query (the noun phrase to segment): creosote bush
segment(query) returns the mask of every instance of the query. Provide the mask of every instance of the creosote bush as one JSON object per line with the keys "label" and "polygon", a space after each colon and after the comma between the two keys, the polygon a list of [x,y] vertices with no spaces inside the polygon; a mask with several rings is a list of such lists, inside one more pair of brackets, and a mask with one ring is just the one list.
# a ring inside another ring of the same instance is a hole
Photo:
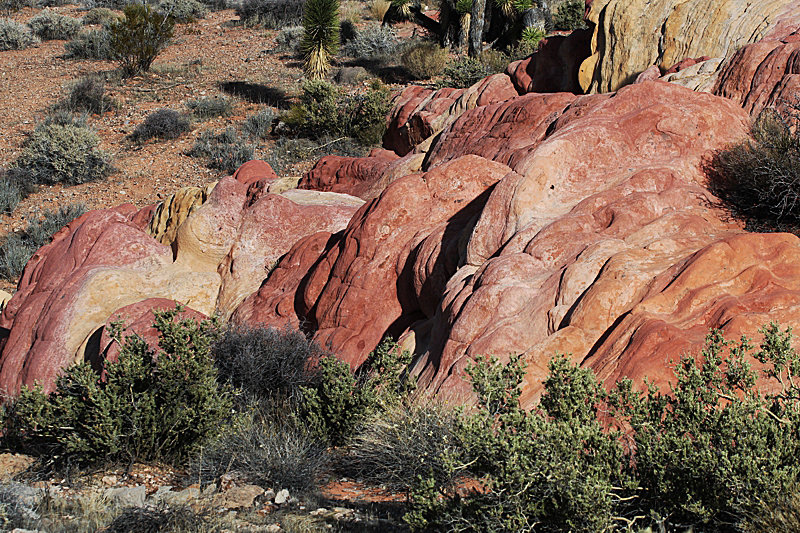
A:
{"label": "creosote bush", "polygon": [[70,222],[87,211],[83,204],[69,204],[60,208],[56,211],[45,210],[42,215],[42,219],[29,221],[26,228],[20,232],[8,234],[5,241],[0,247],[0,273],[5,279],[12,280],[19,278],[25,265],[33,254],[44,245],[49,243],[53,235]]}
{"label": "creosote bush", "polygon": [[571,31],[577,29],[583,29],[587,27],[584,17],[586,7],[584,0],[570,0],[560,6],[552,18],[553,24],[553,29],[561,31]]}
{"label": "creosote bush", "polygon": [[109,26],[110,38],[110,45],[114,58],[120,63],[120,67],[124,76],[132,76],[149,70],[152,63],[155,59],[168,45],[173,35],[174,27],[174,19],[170,16],[165,15],[147,4],[127,4],[123,10],[125,17],[122,21],[113,21]]}
{"label": "creosote bush", "polygon": [[136,127],[129,137],[132,142],[141,143],[154,138],[160,140],[168,140],[177,138],[184,133],[190,131],[190,121],[186,116],[168,108],[162,108],[148,115],[143,122]]}
{"label": "creosote bush", "polygon": [[747,221],[748,229],[755,231],[798,231],[800,227],[800,132],[792,128],[798,124],[797,111],[791,106],[782,113],[770,108],[763,111],[755,121],[751,129],[752,138],[731,146],[714,154],[708,166],[709,188],[734,215]]}
{"label": "creosote bush", "polygon": [[155,312],[154,328],[159,332],[159,351],[154,353],[143,339],[135,336],[122,337],[122,326],[117,323],[112,332],[122,346],[118,361],[105,363],[105,381],[86,363],[79,363],[64,370],[51,394],[45,395],[39,386],[32,389],[23,388],[6,412],[6,443],[21,451],[49,454],[55,462],[70,461],[86,464],[118,460],[178,460],[191,454],[206,439],[219,431],[219,425],[230,417],[231,395],[227,387],[217,384],[215,367],[209,351],[219,326],[213,321],[176,320],[179,308]]}
{"label": "creosote bush", "polygon": [[39,43],[39,39],[31,31],[27,25],[19,23],[13,20],[12,19],[0,19],[0,51],[13,50],[22,50]]}
{"label": "creosote bush", "polygon": [[465,56],[448,62],[444,69],[445,78],[442,84],[443,87],[464,88],[468,88],[493,73],[489,67],[478,59]]}
{"label": "creosote bush", "polygon": [[42,184],[63,183],[73,185],[102,179],[111,173],[113,169],[106,153],[97,148],[100,141],[96,133],[87,126],[84,119],[73,119],[70,113],[55,113],[38,125],[25,142],[21,153],[12,167],[26,173],[33,183]]}
{"label": "creosote bush", "polygon": [[254,147],[246,143],[233,128],[229,127],[218,135],[211,131],[206,131],[200,134],[188,154],[194,157],[206,158],[208,168],[219,170],[226,173],[231,174],[241,165],[253,159],[254,153]]}
{"label": "creosote bush", "polygon": [[55,13],[48,10],[43,10],[28,21],[28,25],[33,33],[42,40],[70,39],[76,36],[82,27],[81,21],[75,18]]}
{"label": "creosote bush", "polygon": [[448,61],[448,52],[437,44],[430,42],[416,42],[406,46],[401,56],[401,63],[414,78],[422,80],[429,79],[442,73]]}

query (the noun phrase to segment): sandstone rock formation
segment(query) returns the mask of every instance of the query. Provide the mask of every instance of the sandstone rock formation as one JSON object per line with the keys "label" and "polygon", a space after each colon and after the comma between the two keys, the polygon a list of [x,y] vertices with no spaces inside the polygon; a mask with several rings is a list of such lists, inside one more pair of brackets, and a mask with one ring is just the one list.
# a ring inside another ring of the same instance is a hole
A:
{"label": "sandstone rock formation", "polygon": [[[275,174],[255,174],[243,180],[223,178],[200,207],[190,202],[191,215],[180,209],[161,211],[186,220],[178,224],[175,218],[164,217],[175,236],[171,246],[161,244],[133,222],[138,213],[130,204],[113,210],[93,211],[72,222],[54,237],[53,242],[39,250],[27,265],[17,292],[2,312],[0,326],[9,332],[2,340],[0,360],[0,389],[11,394],[38,381],[49,390],[61,368],[107,349],[100,344],[105,323],[117,310],[144,310],[140,302],[150,299],[164,299],[185,304],[205,316],[217,311],[227,316],[245,296],[256,290],[272,265],[297,239],[320,230],[336,231],[344,227],[363,200],[345,195],[312,191],[288,191],[281,196],[267,192]],[[185,196],[198,199],[189,192]]]}

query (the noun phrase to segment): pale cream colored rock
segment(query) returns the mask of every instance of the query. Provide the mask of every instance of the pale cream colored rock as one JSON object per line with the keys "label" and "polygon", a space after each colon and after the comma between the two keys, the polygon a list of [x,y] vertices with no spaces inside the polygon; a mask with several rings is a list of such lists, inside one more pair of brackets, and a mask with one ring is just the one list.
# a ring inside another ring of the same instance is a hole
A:
{"label": "pale cream colored rock", "polygon": [[591,45],[592,54],[582,65],[580,74],[581,86],[586,92],[595,93],[614,91],[635,80],[637,75],[653,64],[665,70],[684,59],[704,56],[713,57],[729,57],[744,45],[758,41],[768,32],[772,23],[792,4],[792,0],[593,0],[587,18],[596,25]]}
{"label": "pale cream colored rock", "polygon": [[216,184],[212,183],[204,187],[184,187],[168,197],[157,207],[147,229],[147,233],[163,244],[169,245],[174,241],[178,228],[193,212],[205,202]]}
{"label": "pale cream colored rock", "polygon": [[701,92],[711,92],[714,88],[723,64],[723,58],[714,58],[698,63],[682,70],[678,72],[668,74],[660,78],[661,80],[677,84]]}

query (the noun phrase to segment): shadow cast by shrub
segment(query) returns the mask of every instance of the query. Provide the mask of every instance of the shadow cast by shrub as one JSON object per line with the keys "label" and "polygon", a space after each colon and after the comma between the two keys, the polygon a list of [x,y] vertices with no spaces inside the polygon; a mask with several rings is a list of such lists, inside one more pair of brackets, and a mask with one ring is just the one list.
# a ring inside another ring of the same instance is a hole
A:
{"label": "shadow cast by shrub", "polygon": [[229,82],[221,82],[218,87],[225,93],[238,97],[251,103],[261,104],[265,104],[282,109],[288,109],[289,105],[289,100],[285,92],[281,89],[275,88],[260,84],[240,81],[231,81]]}

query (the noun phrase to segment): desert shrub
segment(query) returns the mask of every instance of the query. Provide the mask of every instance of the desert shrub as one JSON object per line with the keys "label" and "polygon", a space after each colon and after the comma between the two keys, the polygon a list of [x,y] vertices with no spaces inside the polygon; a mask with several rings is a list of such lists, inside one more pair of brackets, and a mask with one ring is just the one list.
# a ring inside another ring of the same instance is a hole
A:
{"label": "desert shrub", "polygon": [[10,531],[19,528],[34,527],[40,516],[38,512],[37,498],[31,496],[31,488],[21,483],[9,482],[5,482],[0,485],[0,527],[5,531]]}
{"label": "desert shrub", "polygon": [[337,53],[340,44],[339,29],[339,0],[306,0],[303,13],[303,23],[304,33],[301,47],[304,55],[304,74],[311,80],[318,80],[324,78],[330,68],[330,58]]}
{"label": "desert shrub", "polygon": [[387,338],[369,356],[356,375],[352,373],[349,365],[330,355],[319,360],[319,379],[317,383],[301,388],[302,397],[300,415],[314,435],[336,446],[345,443],[355,432],[363,422],[380,411],[390,409],[406,398],[415,389],[415,381],[403,375],[412,358],[408,351],[402,351],[397,344]]}
{"label": "desert shrub", "polygon": [[204,4],[195,0],[161,0],[158,4],[158,11],[163,15],[167,17],[171,17],[177,22],[182,23],[193,22],[206,16],[207,10]]}
{"label": "desert shrub", "polygon": [[459,477],[459,473],[449,468],[448,461],[461,448],[462,444],[457,430],[459,413],[446,407],[434,405],[407,405],[399,404],[367,420],[348,443],[346,450],[338,462],[338,468],[349,477],[394,491],[408,492],[422,478],[432,478],[438,486],[450,488]]}
{"label": "desert shrub", "polygon": [[42,40],[70,39],[77,35],[82,26],[81,21],[75,18],[55,13],[48,10],[43,10],[28,21],[28,25],[33,33]]}
{"label": "desert shrub", "polygon": [[92,29],[79,34],[73,39],[65,44],[66,57],[80,59],[107,60],[111,60],[114,56],[111,47],[111,37],[109,31],[105,29]]}
{"label": "desert shrub", "polygon": [[527,27],[522,30],[519,41],[530,44],[534,49],[534,50],[538,48],[539,43],[544,39],[546,35],[545,31],[540,28],[532,27]]}
{"label": "desert shrub", "polygon": [[158,54],[166,48],[172,38],[174,29],[174,20],[146,4],[127,4],[123,11],[125,18],[120,21],[112,22],[109,28],[110,36],[110,46],[114,58],[119,62],[123,75],[130,76],[143,72],[147,72]]}
{"label": "desert shrub", "polygon": [[233,473],[251,483],[269,487],[286,488],[293,492],[315,489],[317,484],[328,470],[330,457],[324,442],[313,436],[293,419],[291,407],[278,404],[273,406],[270,413],[255,408],[240,418],[207,445],[192,463],[191,469],[194,478],[208,483],[224,473]]}
{"label": "desert shrub", "polygon": [[142,143],[150,139],[168,140],[177,138],[184,133],[190,130],[190,121],[186,116],[168,108],[162,108],[148,115],[143,122],[136,127],[129,137],[131,141],[138,143]]}
{"label": "desert shrub", "polygon": [[394,31],[390,28],[375,24],[371,24],[357,33],[357,35],[343,46],[342,51],[343,55],[359,60],[372,61],[382,61],[393,57],[398,53],[399,43]]}
{"label": "desert shrub", "polygon": [[35,180],[30,170],[17,167],[12,167],[8,169],[0,170],[0,212],[5,213],[11,213],[16,207],[21,200],[25,198],[35,190],[36,186]]}
{"label": "desert shrub", "polygon": [[272,124],[276,116],[273,110],[269,108],[266,108],[246,118],[246,120],[241,125],[243,132],[252,137],[260,139],[265,139],[270,135],[272,128]]}
{"label": "desert shrub", "polygon": [[83,25],[99,25],[103,26],[108,25],[112,22],[119,20],[120,17],[112,10],[106,7],[94,7],[83,16],[82,21]]}
{"label": "desert shrub", "polygon": [[285,176],[296,163],[318,159],[326,155],[337,155],[347,157],[365,157],[370,150],[348,137],[341,137],[332,139],[328,136],[323,136],[316,140],[304,138],[289,138],[281,135],[275,142],[265,160],[269,163],[272,169],[279,175]]}
{"label": "desert shrub", "polygon": [[442,85],[446,87],[463,88],[468,88],[493,73],[487,65],[475,58],[466,57],[462,57],[451,61],[445,66],[444,71],[445,78]]}
{"label": "desert shrub", "polygon": [[228,8],[228,0],[201,0],[199,1],[209,9],[213,11],[220,11]]}
{"label": "desert shrub", "polygon": [[231,114],[233,107],[231,99],[225,96],[215,96],[213,97],[204,97],[187,101],[186,105],[190,110],[193,116],[198,119],[207,119],[214,118]]}
{"label": "desert shrub", "polygon": [[45,184],[63,183],[71,185],[102,179],[112,172],[113,168],[106,153],[97,148],[100,140],[96,133],[80,121],[65,120],[52,115],[46,121],[39,124],[25,142],[21,153],[15,162],[14,167],[27,172],[34,183]]}
{"label": "desert shrub", "polygon": [[283,117],[284,121],[301,133],[314,137],[319,137],[325,134],[352,137],[364,145],[379,144],[386,127],[385,119],[390,107],[388,89],[379,82],[373,84],[372,88],[365,93],[344,94],[329,82],[323,81],[309,81],[304,84],[299,104],[292,107],[287,115]]}
{"label": "desert shrub", "polygon": [[508,54],[504,53],[501,51],[493,49],[486,49],[479,56],[479,61],[485,65],[486,65],[490,72],[495,73],[504,72],[511,60]]}
{"label": "desert shrub", "polygon": [[235,10],[242,23],[249,26],[259,25],[269,29],[280,29],[284,27],[296,25],[298,21],[302,20],[305,0],[242,0]]}
{"label": "desert shrub", "polygon": [[289,26],[282,29],[275,38],[276,45],[274,51],[280,53],[286,53],[294,57],[302,57],[302,40],[304,31],[302,26]]}
{"label": "desert shrub", "polygon": [[432,42],[419,41],[410,44],[404,48],[401,58],[401,63],[414,78],[422,80],[429,79],[442,73],[448,61],[448,52],[437,44]]}
{"label": "desert shrub", "polygon": [[98,78],[93,76],[89,76],[81,79],[76,82],[68,89],[66,97],[54,105],[54,110],[65,110],[70,112],[85,113],[92,113],[100,115],[116,108],[117,104],[111,97],[106,94],[104,82]]}
{"label": "desert shrub", "polygon": [[81,204],[69,204],[60,208],[56,211],[45,210],[42,215],[43,219],[29,221],[26,228],[21,231],[7,235],[5,241],[0,247],[0,275],[9,280],[14,280],[18,278],[30,258],[39,248],[49,243],[53,235],[73,220],[86,212],[86,207]]}
{"label": "desert shrub", "polygon": [[253,159],[254,149],[252,145],[248,145],[240,137],[234,128],[228,127],[223,133],[215,134],[210,131],[203,132],[197,139],[189,152],[189,156],[206,158],[208,168],[215,169],[231,174],[241,165]]}
{"label": "desert shrub", "polygon": [[22,50],[40,42],[38,38],[32,34],[28,26],[9,19],[0,19],[0,51],[11,50]]}
{"label": "desert shrub", "polygon": [[587,26],[584,20],[585,9],[586,9],[584,0],[570,0],[560,6],[552,18],[553,28],[560,31],[571,31],[577,29],[585,29]]}
{"label": "desert shrub", "polygon": [[39,386],[32,389],[23,388],[6,413],[6,443],[21,451],[45,453],[57,461],[71,461],[83,464],[117,460],[179,460],[191,454],[206,438],[219,431],[219,425],[230,416],[231,403],[230,392],[216,381],[216,370],[208,348],[215,338],[218,325],[212,321],[176,320],[178,309],[155,312],[154,327],[159,333],[159,351],[153,351],[143,339],[132,335],[122,340],[122,327],[116,324],[111,334],[122,344],[118,362],[105,362],[105,380],[101,379],[88,363],[80,363],[65,369],[51,394],[45,395]]}
{"label": "desert shrub", "polygon": [[33,7],[36,3],[32,0],[0,0],[0,13],[7,14],[11,13],[16,12],[25,7]]}
{"label": "desert shrub", "polygon": [[211,348],[219,373],[219,379],[242,392],[246,402],[268,403],[272,400],[297,399],[301,387],[310,385],[318,378],[314,369],[318,360],[330,354],[297,330],[242,326],[228,328]]}
{"label": "desert shrub", "polygon": [[102,530],[108,533],[126,533],[209,532],[214,530],[209,526],[204,516],[196,512],[190,507],[171,507],[157,508],[149,507],[126,507]]}
{"label": "desert shrub", "polygon": [[388,0],[371,0],[368,7],[370,15],[373,20],[379,21],[383,21],[384,17],[389,9],[391,2]]}
{"label": "desert shrub", "polygon": [[800,145],[800,133],[792,127],[797,120],[790,112],[780,113],[774,109],[766,109],[757,117],[751,129],[751,138],[729,147],[714,154],[709,165],[708,180],[710,189],[734,215],[747,221],[748,229],[757,231],[794,230],[800,226]]}

